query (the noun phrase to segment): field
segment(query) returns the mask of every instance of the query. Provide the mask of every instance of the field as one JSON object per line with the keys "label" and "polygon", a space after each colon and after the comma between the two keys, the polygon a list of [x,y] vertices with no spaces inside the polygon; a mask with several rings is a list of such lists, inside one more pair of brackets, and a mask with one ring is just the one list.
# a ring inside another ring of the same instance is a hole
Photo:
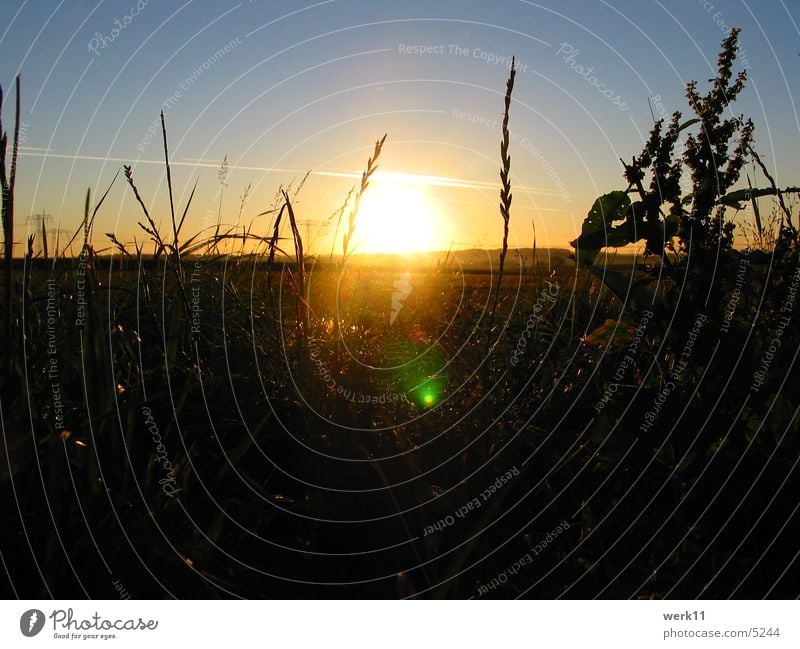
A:
{"label": "field", "polygon": [[[4,520],[18,522],[4,533],[4,556],[20,597],[112,597],[118,584],[135,597],[393,597],[397,596],[680,597],[790,593],[798,573],[790,561],[798,528],[784,496],[796,490],[797,384],[787,380],[793,359],[784,353],[774,359],[762,391],[750,391],[770,325],[760,318],[744,350],[727,343],[747,329],[760,292],[754,291],[736,305],[732,333],[724,333],[725,303],[709,307],[698,333],[694,313],[679,323],[671,312],[643,319],[570,262],[506,276],[495,323],[487,322],[491,275],[457,271],[457,253],[446,265],[438,259],[406,276],[411,287],[391,325],[392,295],[405,269],[309,264],[310,336],[302,335],[303,311],[291,289],[292,265],[269,269],[264,259],[203,256],[186,260],[189,311],[185,313],[164,264],[88,258],[26,268],[25,339],[15,361],[16,391],[29,397],[3,413],[9,462],[3,458]],[[692,332],[697,333],[689,365],[678,381],[670,381]],[[669,382],[675,383],[651,428],[640,430]],[[735,282],[735,267],[718,273],[721,290]],[[797,349],[795,327],[784,330],[783,349]],[[767,269],[752,265],[748,285]],[[502,585],[483,592],[502,573]]]}

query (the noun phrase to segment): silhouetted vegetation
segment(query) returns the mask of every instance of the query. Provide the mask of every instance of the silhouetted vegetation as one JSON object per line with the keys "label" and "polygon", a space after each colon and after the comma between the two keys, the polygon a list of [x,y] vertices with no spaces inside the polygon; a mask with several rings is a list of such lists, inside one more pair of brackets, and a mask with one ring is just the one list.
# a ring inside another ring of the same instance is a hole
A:
{"label": "silhouetted vegetation", "polygon": [[[163,236],[127,165],[123,174],[140,208],[145,241],[128,247],[109,233],[110,249],[96,251],[91,237],[94,209],[88,193],[80,256],[37,259],[32,248],[14,269],[4,361],[11,377],[2,384],[2,557],[18,597],[117,597],[117,581],[131,597],[486,597],[589,598],[795,597],[798,476],[797,295],[800,271],[791,187],[780,191],[755,151],[754,124],[743,116],[726,116],[745,85],[745,73],[734,74],[738,29],[722,43],[717,76],[704,96],[693,81],[686,89],[691,116],[656,121],[642,152],[623,164],[624,187],[596,198],[574,243],[574,261],[547,262],[547,251],[536,251],[532,268],[506,266],[505,237],[499,278],[461,272],[452,255],[412,270],[390,321],[391,290],[404,268],[369,269],[351,257],[358,208],[386,138],[378,141],[347,213],[342,257],[325,263],[307,249],[298,226],[296,191],[281,187],[266,232],[181,234],[192,196],[182,211],[173,202],[166,128],[162,118],[171,234]],[[507,233],[511,202],[507,128],[514,74],[511,68],[503,121],[501,213]],[[748,247],[734,247],[735,222],[746,206],[755,211]],[[748,163],[758,170],[764,187],[739,188]],[[615,249],[643,242],[642,254],[614,259]],[[234,241],[241,250],[221,253],[220,244]],[[772,201],[772,219],[758,201]]]}

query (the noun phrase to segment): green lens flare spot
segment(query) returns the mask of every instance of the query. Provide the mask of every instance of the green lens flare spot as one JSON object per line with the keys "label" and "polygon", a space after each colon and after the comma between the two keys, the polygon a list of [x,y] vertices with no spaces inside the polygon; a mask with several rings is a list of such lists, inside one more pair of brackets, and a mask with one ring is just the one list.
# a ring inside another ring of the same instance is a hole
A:
{"label": "green lens flare spot", "polygon": [[435,405],[440,401],[441,395],[441,390],[439,385],[434,381],[427,381],[420,386],[416,391],[415,397],[417,402],[424,407],[429,408]]}
{"label": "green lens flare spot", "polygon": [[393,364],[397,368],[392,372],[395,383],[402,392],[408,395],[408,400],[422,408],[431,408],[440,403],[447,389],[450,379],[444,350],[434,343],[425,344],[402,339],[390,342],[385,348],[386,359],[382,362],[388,365]]}

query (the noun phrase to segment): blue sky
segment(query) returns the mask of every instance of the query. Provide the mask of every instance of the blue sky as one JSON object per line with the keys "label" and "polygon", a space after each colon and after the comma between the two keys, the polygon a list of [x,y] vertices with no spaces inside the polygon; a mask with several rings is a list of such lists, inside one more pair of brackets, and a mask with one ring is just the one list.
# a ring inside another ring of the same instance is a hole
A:
{"label": "blue sky", "polygon": [[[623,187],[618,158],[637,154],[652,121],[647,99],[659,95],[666,111],[687,110],[683,98],[686,81],[712,78],[719,46],[729,26],[743,27],[740,41],[751,79],[735,109],[755,118],[757,145],[782,184],[797,184],[796,150],[800,141],[794,89],[800,87],[800,3],[795,0],[567,1],[478,0],[389,2],[381,0],[330,0],[326,2],[245,1],[238,3],[195,1],[16,2],[5,0],[0,57],[5,125],[11,121],[10,91],[15,74],[22,74],[25,147],[20,164],[17,212],[22,216],[45,209],[67,229],[79,225],[87,186],[100,194],[124,161],[133,164],[138,185],[160,219],[167,217],[160,131],[152,134],[162,107],[167,120],[176,193],[184,199],[196,179],[200,184],[186,228],[192,232],[215,219],[220,195],[217,169],[224,155],[232,162],[223,196],[223,222],[237,222],[242,188],[252,184],[242,223],[268,208],[279,186],[313,169],[299,201],[303,217],[315,223],[325,219],[341,202],[380,135],[389,134],[381,162],[384,171],[457,179],[457,184],[419,179],[438,222],[437,246],[498,245],[502,234],[496,213],[499,128],[508,57],[515,53],[520,64],[511,116],[513,181],[516,187],[512,239],[529,246],[534,220],[540,245],[567,246],[597,194]],[[115,231],[124,241],[136,236],[139,216],[127,187],[119,180],[98,218],[96,233]],[[607,99],[586,77],[589,69],[609,95]],[[24,240],[26,224],[21,222],[15,238]],[[329,246],[323,232],[318,245]]]}

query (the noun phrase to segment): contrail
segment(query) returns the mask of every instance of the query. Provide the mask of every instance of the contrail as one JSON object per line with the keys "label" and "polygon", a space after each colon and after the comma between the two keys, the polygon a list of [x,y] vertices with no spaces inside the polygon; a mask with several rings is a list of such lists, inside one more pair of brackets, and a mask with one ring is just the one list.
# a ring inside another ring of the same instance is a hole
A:
{"label": "contrail", "polygon": [[[483,181],[444,176],[386,171],[379,171],[372,176],[376,180],[392,181],[404,184],[480,190],[497,190],[501,185],[497,182]],[[107,162],[117,162],[135,165],[142,164],[163,166],[165,161],[156,159],[137,159],[108,156],[60,153],[50,150],[31,147],[20,147],[19,156]],[[307,170],[303,168],[252,166],[254,165],[231,165],[231,170],[302,174]],[[188,158],[176,158],[169,161],[171,166],[210,168],[218,169],[222,161],[212,161]],[[361,179],[361,170],[352,172],[312,170],[308,173],[314,176]],[[533,192],[539,195],[559,195],[556,191],[542,188],[517,185],[519,191]]]}

